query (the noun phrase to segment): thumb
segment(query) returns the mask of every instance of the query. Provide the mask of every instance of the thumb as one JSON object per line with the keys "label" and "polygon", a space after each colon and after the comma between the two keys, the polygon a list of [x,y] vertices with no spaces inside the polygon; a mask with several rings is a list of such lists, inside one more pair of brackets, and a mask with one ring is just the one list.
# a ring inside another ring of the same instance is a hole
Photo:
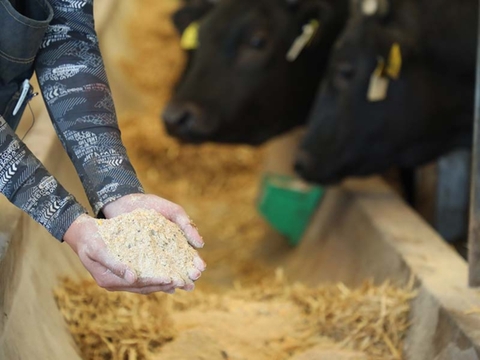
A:
{"label": "thumb", "polygon": [[90,256],[92,260],[98,262],[117,276],[123,279],[129,284],[133,284],[138,280],[137,276],[133,270],[118,260],[112,255],[108,251],[106,247],[102,247],[95,252],[94,256]]}

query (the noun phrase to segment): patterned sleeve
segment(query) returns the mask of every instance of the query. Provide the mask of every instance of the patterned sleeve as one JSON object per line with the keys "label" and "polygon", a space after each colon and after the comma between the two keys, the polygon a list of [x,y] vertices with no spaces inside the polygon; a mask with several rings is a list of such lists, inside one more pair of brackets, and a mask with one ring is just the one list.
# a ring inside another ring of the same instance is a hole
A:
{"label": "patterned sleeve", "polygon": [[95,214],[99,213],[104,205],[125,195],[144,192],[129,160],[121,139],[112,98],[98,44],[93,18],[93,0],[49,0],[54,11],[54,18],[46,34],[36,61],[36,70],[43,96],[55,128],[65,149],[72,160],[79,175]]}
{"label": "patterned sleeve", "polygon": [[53,176],[49,174],[39,161],[20,140],[0,115],[0,193],[4,194],[8,200],[27,213],[36,221],[45,227],[57,240],[62,240],[65,233],[75,219],[86,211],[57,181]]}

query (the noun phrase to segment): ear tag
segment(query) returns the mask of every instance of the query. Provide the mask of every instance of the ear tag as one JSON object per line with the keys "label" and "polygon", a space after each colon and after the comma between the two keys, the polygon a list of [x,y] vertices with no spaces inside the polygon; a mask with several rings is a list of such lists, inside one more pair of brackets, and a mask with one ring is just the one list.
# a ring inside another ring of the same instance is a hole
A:
{"label": "ear tag", "polygon": [[370,16],[375,15],[377,12],[379,8],[378,0],[363,0],[361,3],[361,7],[363,15]]}
{"label": "ear tag", "polygon": [[307,24],[302,27],[302,33],[295,39],[286,56],[287,61],[294,62],[298,57],[305,47],[309,46],[314,37],[318,30],[320,24],[318,20],[313,19]]}
{"label": "ear tag", "polygon": [[373,72],[370,78],[369,87],[367,93],[367,100],[370,102],[375,102],[382,101],[386,99],[388,90],[389,82],[389,78],[383,76],[384,71],[385,67],[385,63],[384,59],[380,57],[378,60],[378,64],[376,69]]}
{"label": "ear tag", "polygon": [[192,50],[197,49],[199,45],[198,40],[199,23],[197,22],[192,22],[185,30],[182,35],[180,43],[182,49],[187,50]]}
{"label": "ear tag", "polygon": [[396,80],[399,78],[401,72],[402,64],[402,57],[400,45],[398,43],[394,43],[391,48],[390,51],[387,65],[385,71],[385,72],[391,79]]}

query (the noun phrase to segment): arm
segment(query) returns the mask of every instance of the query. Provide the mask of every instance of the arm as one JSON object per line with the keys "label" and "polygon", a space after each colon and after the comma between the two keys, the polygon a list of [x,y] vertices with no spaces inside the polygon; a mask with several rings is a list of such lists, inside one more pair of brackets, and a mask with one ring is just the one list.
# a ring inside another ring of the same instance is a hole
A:
{"label": "arm", "polygon": [[129,160],[121,139],[112,98],[102,60],[94,27],[93,14],[93,0],[72,1],[68,0],[49,0],[55,13],[38,55],[36,63],[36,70],[41,88],[51,119],[63,145],[72,161],[79,175],[95,214],[99,213],[105,205],[128,194],[143,193],[142,187]]}
{"label": "arm", "polygon": [[[8,125],[0,115],[0,192],[6,196],[8,200],[21,209],[42,225],[55,237],[68,243],[76,253],[85,267],[89,271],[100,286],[110,290],[121,290],[139,293],[148,293],[158,291],[172,293],[176,285],[172,283],[170,279],[157,279],[139,280],[129,268],[118,261],[109,254],[104,243],[99,236],[95,219],[87,215],[85,210],[57,181],[43,166]],[[196,276],[200,276],[195,270],[191,272]]]}
{"label": "arm", "polygon": [[[76,168],[96,216],[100,213],[109,218],[140,208],[154,209],[179,225],[192,245],[196,247],[203,246],[203,241],[195,227],[181,207],[153,195],[145,195],[122,143],[112,98],[98,44],[93,22],[93,0],[49,0],[54,11],[54,17],[46,34],[36,61],[36,70],[40,85],[51,119],[63,145]],[[94,268],[100,274],[108,269],[121,276],[126,277],[126,270],[114,270],[115,266],[110,264],[104,250],[100,245],[93,250],[89,244],[96,241],[87,233],[69,229],[67,236],[72,241],[66,240],[78,254],[86,267]],[[141,287],[140,291],[169,291],[177,287],[188,289],[193,288],[193,282],[185,283],[169,283],[160,279],[153,281],[135,283]],[[107,288],[127,290],[132,287],[122,281],[114,283],[97,278],[97,282]],[[196,280],[205,268],[204,262],[198,257],[195,268],[191,270],[191,280]]]}
{"label": "arm", "polygon": [[129,160],[121,139],[112,98],[100,52],[94,27],[93,14],[93,0],[50,0],[54,13],[54,18],[47,32],[36,63],[36,69],[45,102],[56,130],[79,175],[95,214],[102,212],[108,218],[139,208],[154,208],[172,221],[178,224],[194,247],[203,247],[203,242],[197,230],[181,207],[153,195],[141,195],[144,191]]}
{"label": "arm", "polygon": [[8,125],[0,115],[0,192],[6,196],[8,200],[21,209],[42,225],[58,240],[62,240],[67,230],[77,217],[87,212],[57,181],[43,166]]}

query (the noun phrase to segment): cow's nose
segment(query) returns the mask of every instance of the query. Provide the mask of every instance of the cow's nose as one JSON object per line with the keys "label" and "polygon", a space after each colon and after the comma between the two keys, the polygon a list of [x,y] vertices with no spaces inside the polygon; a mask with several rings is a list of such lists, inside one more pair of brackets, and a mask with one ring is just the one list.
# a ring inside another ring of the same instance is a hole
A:
{"label": "cow's nose", "polygon": [[295,171],[302,177],[304,178],[308,178],[311,173],[314,166],[314,159],[312,155],[308,152],[304,150],[299,150],[296,156],[294,167]]}
{"label": "cow's nose", "polygon": [[189,104],[169,103],[163,112],[162,116],[167,127],[174,129],[178,129],[191,126],[192,123],[195,122],[196,115],[196,111],[195,107]]}
{"label": "cow's nose", "polygon": [[215,132],[217,125],[213,117],[207,118],[202,108],[194,103],[189,102],[181,103],[173,102],[168,104],[163,113],[162,116],[168,132],[172,135],[184,138],[188,138],[192,136],[208,136]]}

